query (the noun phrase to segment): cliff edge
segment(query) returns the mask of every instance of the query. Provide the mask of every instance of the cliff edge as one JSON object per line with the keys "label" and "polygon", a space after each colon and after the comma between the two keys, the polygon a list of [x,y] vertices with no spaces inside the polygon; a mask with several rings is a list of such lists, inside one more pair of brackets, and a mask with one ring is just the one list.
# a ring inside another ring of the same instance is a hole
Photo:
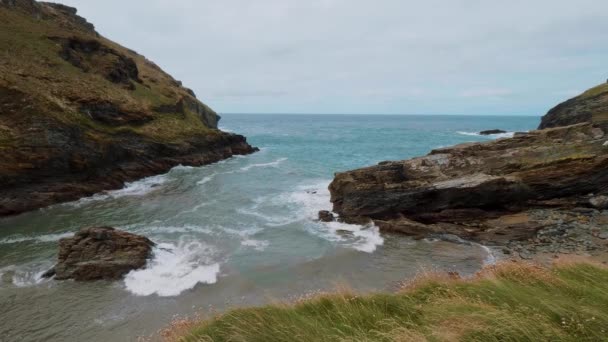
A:
{"label": "cliff edge", "polygon": [[146,58],[99,35],[93,25],[78,15],[76,9],[64,5],[26,0],[0,0],[0,149],[0,216],[15,214],[60,202],[72,200],[104,190],[120,188],[124,182],[164,172],[179,164],[196,166],[211,163],[238,154],[247,154],[255,151],[242,136],[217,130],[219,116],[196,98],[195,94]]}

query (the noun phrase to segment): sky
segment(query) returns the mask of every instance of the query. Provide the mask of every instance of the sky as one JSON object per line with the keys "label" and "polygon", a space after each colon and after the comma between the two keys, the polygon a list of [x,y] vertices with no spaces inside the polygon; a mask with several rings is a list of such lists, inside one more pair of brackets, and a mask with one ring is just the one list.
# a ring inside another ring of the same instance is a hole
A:
{"label": "sky", "polygon": [[221,113],[292,113],[542,115],[554,105],[606,80],[608,76],[608,1],[602,0],[306,0],[56,0],[78,8],[80,14],[93,23],[101,34],[147,57],[195,91],[199,99]]}

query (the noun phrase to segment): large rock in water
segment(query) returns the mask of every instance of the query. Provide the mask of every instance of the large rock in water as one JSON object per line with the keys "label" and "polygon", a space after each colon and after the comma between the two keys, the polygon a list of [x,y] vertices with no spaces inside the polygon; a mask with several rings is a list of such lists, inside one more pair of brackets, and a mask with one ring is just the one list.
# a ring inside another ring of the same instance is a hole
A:
{"label": "large rock in water", "polygon": [[219,116],[210,108],[196,98],[194,92],[143,56],[99,35],[91,24],[77,14],[77,10],[67,6],[30,0],[0,0],[0,106],[0,216],[11,215],[61,202],[70,201],[102,191],[121,188],[125,182],[165,172],[179,164],[197,166],[256,151],[241,135],[223,132],[218,129]]}
{"label": "large rock in water", "polygon": [[[510,238],[511,228],[517,226],[526,231],[519,238],[530,237],[542,224],[533,224],[511,215],[534,208],[561,208],[590,207],[590,198],[608,192],[608,149],[605,131],[588,123],[518,134],[513,138],[481,143],[470,143],[435,150],[426,156],[403,161],[384,162],[379,165],[337,174],[329,187],[335,212],[345,221],[359,223],[366,220],[374,220],[382,229],[399,231],[414,235],[424,235],[446,232],[470,239],[498,241]],[[499,217],[508,217],[506,223]]]}
{"label": "large rock in water", "polygon": [[150,257],[154,243],[145,237],[107,227],[94,227],[81,229],[74,237],[61,239],[59,245],[58,262],[54,269],[55,279],[60,280],[73,279],[79,281],[108,280],[115,280],[119,279],[132,270],[143,268]]}

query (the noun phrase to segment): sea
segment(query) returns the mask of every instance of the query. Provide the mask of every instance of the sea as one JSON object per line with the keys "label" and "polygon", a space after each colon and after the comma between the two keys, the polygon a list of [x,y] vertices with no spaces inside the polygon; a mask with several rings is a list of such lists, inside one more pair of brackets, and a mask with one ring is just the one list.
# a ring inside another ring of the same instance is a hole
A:
{"label": "sea", "polygon": [[[399,160],[424,155],[435,149],[461,143],[506,138],[516,132],[536,129],[540,117],[526,116],[383,115],[223,114],[220,129],[245,135],[251,144],[260,148],[256,154],[235,157],[204,167],[177,166],[167,173],[125,184],[124,188],[0,220],[0,341],[134,341],[142,337],[158,338],[157,332],[176,318],[195,315],[206,317],[232,308],[295,300],[316,293],[346,288],[358,292],[391,291],[420,272],[455,271],[467,276],[501,257],[498,248],[440,237],[418,240],[396,234],[381,233],[376,227],[316,222],[318,211],[332,209],[328,186],[336,172],[373,165],[385,160]],[[80,227],[111,226],[148,237],[158,244],[147,268],[129,273],[123,281],[83,283],[40,279],[41,274],[55,264],[59,239],[72,236]],[[509,133],[481,137],[477,132],[487,129],[503,129]]]}

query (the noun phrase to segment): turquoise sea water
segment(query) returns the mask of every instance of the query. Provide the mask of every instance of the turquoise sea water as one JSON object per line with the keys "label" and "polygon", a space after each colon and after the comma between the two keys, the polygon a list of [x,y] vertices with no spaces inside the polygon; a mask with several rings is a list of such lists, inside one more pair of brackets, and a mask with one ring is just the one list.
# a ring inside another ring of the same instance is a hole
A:
{"label": "turquoise sea water", "polygon": [[[57,340],[127,341],[154,333],[175,315],[226,309],[233,306],[262,304],[274,299],[289,299],[312,291],[333,289],[339,283],[361,291],[390,289],[398,282],[428,268],[471,273],[493,258],[485,246],[451,243],[438,240],[415,241],[403,236],[382,234],[375,228],[335,223],[325,224],[314,221],[318,210],[331,209],[327,187],[335,172],[371,165],[386,160],[404,159],[425,154],[432,149],[464,142],[489,140],[509,135],[482,137],[474,133],[481,130],[498,128],[513,132],[535,129],[539,121],[537,117],[332,115],[291,115],[225,114],[220,128],[246,135],[251,143],[262,150],[254,155],[234,158],[201,168],[176,167],[167,174],[152,177],[128,184],[122,189],[10,218],[0,219],[0,340],[52,341]],[[41,281],[38,276],[53,264],[59,239],[70,235],[81,226],[108,225],[148,236],[160,245],[147,269],[130,273],[124,281],[88,283]]]}

